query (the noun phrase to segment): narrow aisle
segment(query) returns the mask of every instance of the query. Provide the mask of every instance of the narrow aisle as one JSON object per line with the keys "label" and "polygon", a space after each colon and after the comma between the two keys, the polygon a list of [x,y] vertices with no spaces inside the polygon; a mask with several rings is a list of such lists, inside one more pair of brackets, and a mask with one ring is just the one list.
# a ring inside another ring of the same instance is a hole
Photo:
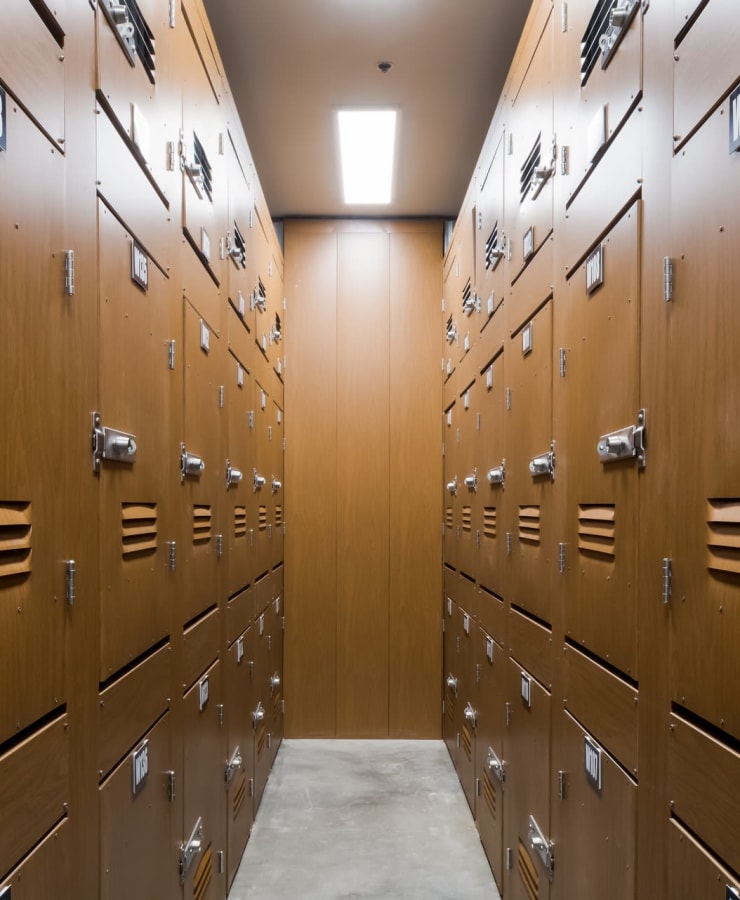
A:
{"label": "narrow aisle", "polygon": [[500,900],[463,792],[442,741],[408,741],[286,740],[282,745],[228,900],[288,900],[338,900],[342,898],[371,898],[392,900]]}

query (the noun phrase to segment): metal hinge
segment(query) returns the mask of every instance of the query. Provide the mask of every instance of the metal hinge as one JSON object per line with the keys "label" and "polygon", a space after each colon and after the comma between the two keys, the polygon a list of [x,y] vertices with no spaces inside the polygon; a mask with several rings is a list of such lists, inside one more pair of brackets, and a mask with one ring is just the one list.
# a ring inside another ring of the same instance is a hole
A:
{"label": "metal hinge", "polygon": [[69,606],[73,606],[76,599],[76,565],[74,560],[65,560],[65,593],[66,601]]}
{"label": "metal hinge", "polygon": [[248,426],[251,431],[255,426],[255,413],[252,409],[248,413]]}
{"label": "metal hinge", "polygon": [[568,24],[568,4],[564,1],[561,6],[561,32],[567,32]]}
{"label": "metal hinge", "polygon": [[566,176],[569,170],[569,149],[568,145],[561,145],[560,150],[560,171],[561,175]]}
{"label": "metal hinge", "polygon": [[218,403],[220,409],[224,408],[225,392],[225,386],[220,384],[218,395],[219,398]]}
{"label": "metal hinge", "polygon": [[176,777],[174,771],[170,770],[165,773],[167,777],[167,794],[169,802],[174,802],[176,795]]}
{"label": "metal hinge", "polygon": [[506,532],[506,552],[507,556],[510,556],[512,552],[512,532]]}
{"label": "metal hinge", "polygon": [[559,367],[560,377],[563,378],[566,376],[566,348],[560,348],[559,353]]}
{"label": "metal hinge", "polygon": [[446,709],[445,702],[445,701],[443,698],[442,703],[442,714],[444,717]]}
{"label": "metal hinge", "polygon": [[673,300],[674,294],[674,266],[673,259],[669,257],[665,257],[663,262],[664,284],[664,288],[663,293],[664,301],[669,302]]}
{"label": "metal hinge", "polygon": [[176,149],[174,141],[168,141],[166,146],[167,160],[167,166],[166,164],[167,171],[175,171],[176,159]]}
{"label": "metal hinge", "polygon": [[549,841],[540,828],[533,816],[529,816],[529,825],[528,838],[531,849],[537,853],[547,872],[550,879],[552,879],[554,868],[553,842]]}
{"label": "metal hinge", "polygon": [[483,218],[482,211],[478,210],[477,213],[477,226],[478,230],[482,230],[483,224]]}
{"label": "metal hinge", "polygon": [[475,792],[477,797],[481,797],[481,780],[480,778],[476,778],[476,788]]}
{"label": "metal hinge", "polygon": [[216,537],[216,555],[217,559],[222,558],[223,554],[223,534],[218,534],[214,537]]}
{"label": "metal hinge", "polygon": [[480,431],[481,429],[481,413],[477,411],[476,416],[476,431]]}
{"label": "metal hinge", "polygon": [[597,446],[597,452],[602,463],[608,463],[631,458],[636,458],[640,470],[646,467],[646,446],[645,435],[646,413],[645,408],[638,410],[637,424],[600,436]]}
{"label": "metal hinge", "polygon": [[224,704],[219,704],[216,706],[217,714],[217,718],[219,727],[223,727],[224,723]]}
{"label": "metal hinge", "polygon": [[507,387],[506,390],[505,400],[506,404],[506,408],[509,412],[512,407],[512,392],[510,387]]}
{"label": "metal hinge", "polygon": [[481,546],[482,540],[481,530],[476,530],[476,545],[478,548]]}
{"label": "metal hinge", "polygon": [[480,664],[476,664],[476,684],[480,684],[481,680],[481,666]]}
{"label": "metal hinge", "polygon": [[169,28],[176,28],[176,0],[169,0]]}
{"label": "metal hinge", "polygon": [[512,848],[508,847],[506,849],[506,869],[510,871],[513,869],[513,855]]}
{"label": "metal hinge", "polygon": [[249,796],[252,797],[254,796],[254,788],[255,784],[253,778],[249,778]]}
{"label": "metal hinge", "polygon": [[565,798],[566,790],[566,775],[565,771],[561,770],[558,773],[558,797],[562,802]]}
{"label": "metal hinge", "polygon": [[175,368],[176,345],[176,341],[174,339],[169,341],[168,348],[168,365],[170,370],[174,370]]}
{"label": "metal hinge", "polygon": [[71,297],[75,295],[75,275],[74,250],[69,249],[65,253],[65,292],[67,296]]}
{"label": "metal hinge", "polygon": [[562,542],[559,545],[559,573],[562,574],[566,571],[566,543]]}
{"label": "metal hinge", "polygon": [[512,704],[509,702],[505,702],[505,722],[507,726],[511,726],[512,714]]}
{"label": "metal hinge", "polygon": [[667,557],[662,559],[663,577],[663,588],[662,595],[664,604],[669,604],[672,591],[672,559]]}
{"label": "metal hinge", "polygon": [[223,850],[218,850],[218,873],[221,874],[224,872],[225,854]]}
{"label": "metal hinge", "polygon": [[285,701],[283,698],[281,701],[281,712],[284,716],[285,712]]}
{"label": "metal hinge", "polygon": [[174,573],[176,566],[176,541],[169,541],[168,544],[168,552],[169,556],[168,561],[169,570]]}

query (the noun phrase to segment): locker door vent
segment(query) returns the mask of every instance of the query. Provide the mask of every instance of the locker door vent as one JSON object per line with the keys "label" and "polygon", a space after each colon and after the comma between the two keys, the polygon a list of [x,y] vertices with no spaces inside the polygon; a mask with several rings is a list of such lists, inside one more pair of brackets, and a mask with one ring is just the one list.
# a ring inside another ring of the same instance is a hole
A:
{"label": "locker door vent", "polygon": [[210,505],[194,505],[193,510],[193,544],[207,543],[211,540],[212,522],[212,509]]}
{"label": "locker door vent", "polygon": [[281,505],[275,505],[275,525],[277,529],[281,529],[283,520],[282,507]]}
{"label": "locker door vent", "polygon": [[465,721],[462,728],[462,744],[467,760],[472,762],[473,742],[473,736],[467,723]]}
{"label": "locker door vent", "polygon": [[475,310],[475,298],[472,291],[471,280],[470,277],[462,291],[462,309],[465,314],[469,314]]}
{"label": "locker door vent", "polygon": [[281,692],[278,690],[273,699],[272,718],[273,722],[278,722],[282,714],[282,699]]}
{"label": "locker door vent", "polygon": [[580,504],[578,515],[578,544],[579,550],[582,554],[613,560],[615,555],[615,504],[600,505],[590,504]]}
{"label": "locker door vent", "polygon": [[445,709],[446,717],[451,724],[455,723],[456,705],[456,694],[454,690],[449,687],[446,692]]}
{"label": "locker door vent", "polygon": [[498,247],[498,220],[494,225],[492,230],[487,239],[485,247],[485,270],[491,270],[495,269],[503,254]]}
{"label": "locker door vent", "polygon": [[30,502],[1,502],[0,507],[0,578],[26,576],[31,572],[31,564],[32,550],[31,541],[32,531]]}
{"label": "locker door vent", "polygon": [[240,506],[234,507],[234,534],[235,538],[245,537],[247,532],[247,518],[246,507]]}
{"label": "locker door vent", "polygon": [[601,54],[600,39],[608,31],[610,23],[610,13],[615,4],[616,0],[598,0],[590,20],[581,40],[581,66],[580,71],[581,87],[585,86]]}
{"label": "locker door vent", "polygon": [[445,523],[447,529],[452,530],[454,526],[454,513],[452,507],[446,507],[446,516]]}
{"label": "locker door vent", "polygon": [[238,781],[234,794],[232,804],[232,815],[234,820],[236,820],[242,808],[247,795],[247,782],[246,773],[244,773]]}
{"label": "locker door vent", "polygon": [[121,507],[122,541],[122,554],[124,558],[157,552],[158,519],[157,504],[122,503]]}
{"label": "locker door vent", "polygon": [[485,538],[494,539],[496,538],[497,530],[497,514],[496,507],[485,507],[483,521],[484,525],[483,532]]}
{"label": "locker door vent", "polygon": [[256,755],[258,759],[260,759],[264,750],[266,742],[266,726],[261,722],[258,726],[256,745]]}
{"label": "locker door vent", "polygon": [[194,165],[199,168],[202,180],[202,188],[209,201],[213,201],[213,174],[212,169],[202,144],[195,132],[193,134],[193,143]]}
{"label": "locker door vent", "polygon": [[259,506],[258,525],[258,530],[262,531],[266,530],[267,526],[267,510],[266,506]]}
{"label": "locker door vent", "polygon": [[237,266],[245,270],[246,267],[246,245],[243,235],[235,220],[233,224],[234,230],[234,238],[232,247],[230,253],[231,257]]}
{"label": "locker door vent", "polygon": [[539,894],[539,876],[535,865],[524,843],[519,838],[518,847],[518,871],[530,900],[538,900]]}
{"label": "locker door vent", "polygon": [[709,499],[707,524],[708,568],[713,571],[718,571],[734,575],[740,575],[740,499]]}
{"label": "locker door vent", "polygon": [[472,508],[469,506],[464,506],[462,509],[462,528],[464,532],[469,533],[472,527]]}
{"label": "locker door vent", "polygon": [[484,770],[482,781],[482,793],[487,808],[494,822],[497,818],[497,803],[496,788],[488,772]]}
{"label": "locker door vent", "polygon": [[193,900],[203,900],[207,897],[211,883],[213,871],[213,857],[212,844],[209,844],[202,857],[194,874],[193,881]]}
{"label": "locker door vent", "polygon": [[523,203],[529,193],[535,177],[535,171],[540,166],[541,160],[541,132],[537,137],[531,150],[520,171],[520,203]]}
{"label": "locker door vent", "polygon": [[528,543],[539,546],[541,533],[541,521],[540,523],[541,512],[539,506],[519,506],[518,532],[519,540]]}
{"label": "locker door vent", "polygon": [[102,0],[101,6],[123,49],[131,65],[134,66],[137,55],[149,81],[155,84],[155,56],[154,35],[141,12],[136,0]]}

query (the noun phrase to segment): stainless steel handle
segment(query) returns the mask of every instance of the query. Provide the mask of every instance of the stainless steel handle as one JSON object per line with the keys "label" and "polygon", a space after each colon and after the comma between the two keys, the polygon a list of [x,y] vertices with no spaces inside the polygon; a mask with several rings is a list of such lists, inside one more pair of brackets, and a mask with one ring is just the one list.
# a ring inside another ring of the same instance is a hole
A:
{"label": "stainless steel handle", "polygon": [[271,687],[273,690],[278,687],[279,687],[281,683],[281,679],[279,673],[274,673],[270,679]]}
{"label": "stainless steel handle", "polygon": [[539,477],[545,475],[549,475],[554,481],[555,459],[555,445],[553,441],[549,452],[537,456],[531,459],[529,463],[529,470],[532,477]]}
{"label": "stainless steel handle", "polygon": [[492,485],[499,485],[504,486],[505,480],[505,460],[502,460],[501,465],[490,469],[487,474],[487,480]]}
{"label": "stainless steel handle", "polygon": [[200,477],[205,468],[205,463],[203,459],[194,454],[187,452],[184,443],[181,446],[181,480],[184,480],[186,476]]}
{"label": "stainless steel handle", "polygon": [[455,476],[454,480],[447,483],[446,488],[449,492],[453,496],[457,494],[457,479]]}
{"label": "stainless steel handle", "polygon": [[477,469],[475,469],[471,475],[465,477],[464,482],[466,486],[469,490],[477,491]]}
{"label": "stainless steel handle", "polygon": [[277,493],[282,487],[282,482],[273,476],[271,484],[272,484],[272,494]]}
{"label": "stainless steel handle", "polygon": [[227,458],[226,465],[226,487],[228,488],[241,482],[243,478],[243,473],[238,469],[231,466],[229,461]]}
{"label": "stainless steel handle", "polygon": [[255,724],[264,720],[265,716],[265,711],[260,702],[258,706],[252,714],[253,721]]}
{"label": "stainless steel handle", "polygon": [[458,679],[450,673],[446,679],[446,683],[447,687],[457,693]]}
{"label": "stainless steel handle", "polygon": [[465,707],[464,714],[465,719],[472,723],[475,728],[477,721],[477,712],[469,702]]}
{"label": "stainless steel handle", "polygon": [[256,468],[254,471],[254,490],[255,492],[261,489],[266,483],[266,478],[263,476],[258,474]]}

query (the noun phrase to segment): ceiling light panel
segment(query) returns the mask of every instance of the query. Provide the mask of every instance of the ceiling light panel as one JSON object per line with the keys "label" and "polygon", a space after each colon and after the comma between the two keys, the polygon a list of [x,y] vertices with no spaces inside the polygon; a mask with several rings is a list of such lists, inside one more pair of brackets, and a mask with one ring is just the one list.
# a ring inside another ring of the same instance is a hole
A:
{"label": "ceiling light panel", "polygon": [[338,110],[341,169],[345,203],[366,205],[389,204],[392,198],[393,170],[397,129],[397,111],[389,109],[360,110],[354,109]]}

